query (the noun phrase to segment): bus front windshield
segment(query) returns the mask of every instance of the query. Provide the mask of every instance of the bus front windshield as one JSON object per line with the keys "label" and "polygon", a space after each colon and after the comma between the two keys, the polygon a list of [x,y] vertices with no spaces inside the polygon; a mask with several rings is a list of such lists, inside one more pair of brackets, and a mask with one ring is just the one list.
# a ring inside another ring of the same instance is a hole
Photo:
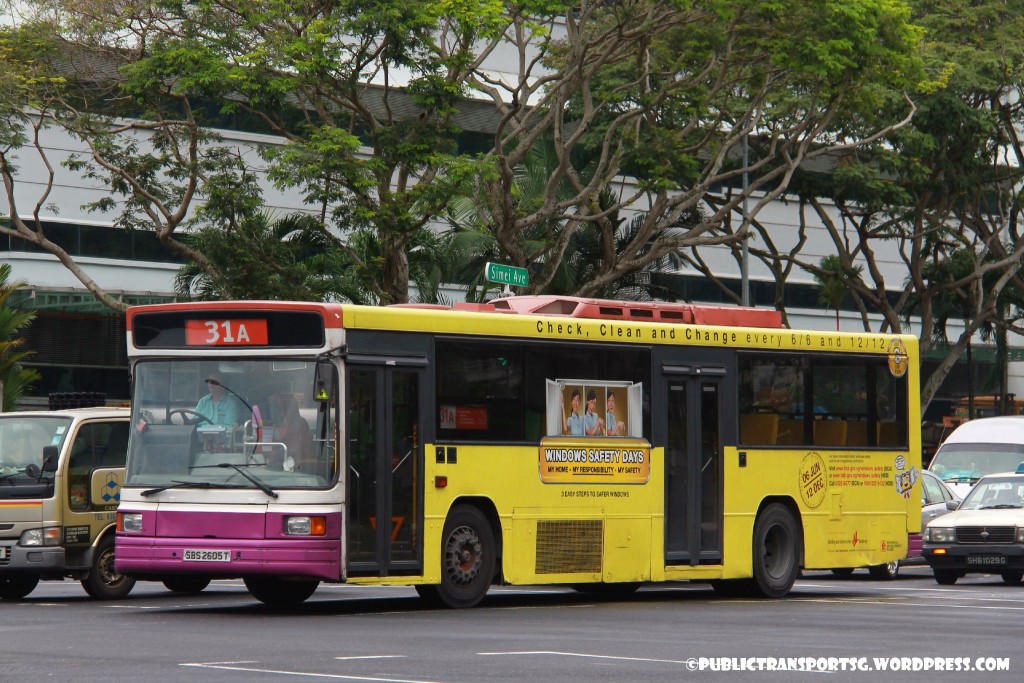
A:
{"label": "bus front windshield", "polygon": [[337,476],[337,413],[335,401],[336,371],[331,363],[324,361],[262,358],[239,360],[141,360],[135,365],[133,376],[133,429],[126,481],[126,486],[195,488],[258,488],[271,491],[282,488],[318,488],[330,486]]}

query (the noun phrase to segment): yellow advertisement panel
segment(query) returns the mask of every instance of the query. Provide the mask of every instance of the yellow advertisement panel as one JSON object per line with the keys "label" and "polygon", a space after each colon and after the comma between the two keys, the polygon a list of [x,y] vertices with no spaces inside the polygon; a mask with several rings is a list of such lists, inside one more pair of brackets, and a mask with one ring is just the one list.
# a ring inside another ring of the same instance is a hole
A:
{"label": "yellow advertisement panel", "polygon": [[645,439],[627,438],[616,439],[598,438],[546,437],[541,442],[539,452],[539,470],[541,480],[546,483],[591,484],[644,484],[650,479],[650,445]]}

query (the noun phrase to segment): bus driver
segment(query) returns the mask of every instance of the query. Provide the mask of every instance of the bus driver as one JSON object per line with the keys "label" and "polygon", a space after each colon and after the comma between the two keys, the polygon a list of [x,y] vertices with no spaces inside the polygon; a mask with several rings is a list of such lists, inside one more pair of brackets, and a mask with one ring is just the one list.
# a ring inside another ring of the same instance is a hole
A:
{"label": "bus driver", "polygon": [[233,428],[241,423],[242,409],[240,403],[235,397],[228,394],[225,387],[221,382],[222,376],[219,372],[210,372],[205,380],[209,393],[201,398],[196,405],[195,412],[205,416],[212,424]]}

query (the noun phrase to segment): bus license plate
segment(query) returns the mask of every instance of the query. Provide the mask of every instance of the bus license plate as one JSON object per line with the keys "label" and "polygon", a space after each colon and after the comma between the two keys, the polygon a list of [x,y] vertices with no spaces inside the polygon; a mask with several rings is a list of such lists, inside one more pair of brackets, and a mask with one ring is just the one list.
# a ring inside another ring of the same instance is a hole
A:
{"label": "bus license plate", "polygon": [[191,562],[231,562],[231,551],[227,550],[208,550],[186,549],[183,554],[184,561]]}
{"label": "bus license plate", "polygon": [[987,566],[996,565],[1002,565],[1007,563],[1007,558],[1003,556],[967,556],[967,565],[983,565]]}

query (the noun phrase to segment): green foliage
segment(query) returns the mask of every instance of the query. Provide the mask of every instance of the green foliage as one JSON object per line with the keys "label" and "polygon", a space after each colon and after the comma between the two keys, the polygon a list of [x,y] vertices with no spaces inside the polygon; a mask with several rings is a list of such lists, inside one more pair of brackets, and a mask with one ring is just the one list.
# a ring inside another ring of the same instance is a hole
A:
{"label": "green foliage", "polygon": [[13,292],[27,284],[23,281],[10,281],[12,267],[7,263],[0,263],[0,383],[3,389],[2,406],[5,411],[15,410],[22,396],[40,376],[36,370],[22,367],[22,361],[31,356],[35,352],[23,348],[24,338],[18,336],[36,318],[32,311],[16,310],[8,306],[8,299]]}
{"label": "green foliage", "polygon": [[814,278],[819,288],[819,301],[835,311],[837,331],[839,327],[839,313],[840,307],[848,295],[851,288],[851,284],[859,279],[863,270],[863,266],[844,266],[841,256],[836,255],[828,255],[821,259],[818,270],[814,272]]}
{"label": "green foliage", "polygon": [[234,226],[202,228],[189,235],[189,244],[220,265],[219,277],[213,277],[195,264],[184,265],[175,279],[179,296],[200,300],[234,299],[303,300],[325,300],[338,289],[338,285],[322,275],[321,263],[332,244],[316,219],[306,215],[294,214],[275,219],[264,213],[258,213],[243,219]]}

